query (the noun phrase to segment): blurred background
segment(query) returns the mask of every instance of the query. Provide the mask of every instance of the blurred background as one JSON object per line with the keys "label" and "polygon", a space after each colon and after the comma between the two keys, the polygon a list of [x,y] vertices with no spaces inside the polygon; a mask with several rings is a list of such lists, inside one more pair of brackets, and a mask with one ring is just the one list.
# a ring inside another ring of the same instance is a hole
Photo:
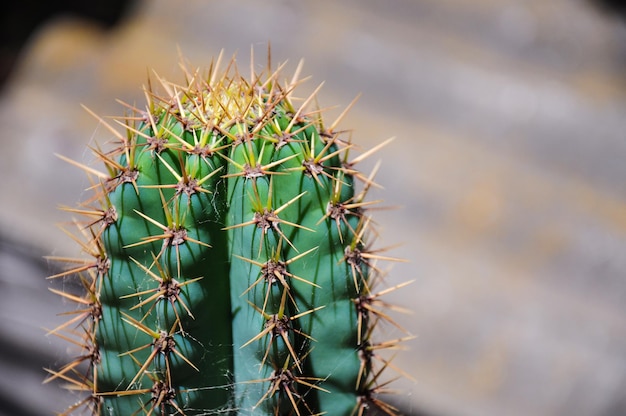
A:
{"label": "blurred background", "polygon": [[[414,378],[397,380],[390,400],[407,415],[458,416],[626,415],[626,31],[621,3],[584,0],[383,0],[91,1],[60,0],[55,2],[11,2],[0,18],[0,206],[0,416],[52,415],[77,399],[55,384],[42,386],[43,367],[59,367],[73,350],[67,343],[43,334],[64,320],[56,315],[70,307],[47,290],[55,266],[42,259],[46,255],[76,255],[76,247],[54,224],[70,219],[56,207],[79,203],[88,184],[78,169],[53,156],[55,152],[83,162],[92,161],[86,145],[111,139],[111,135],[80,107],[81,102],[100,115],[122,115],[123,109],[114,99],[142,103],[142,87],[151,68],[173,81],[182,79],[178,66],[180,52],[195,66],[206,66],[222,49],[247,71],[251,46],[255,48],[257,66],[262,70],[267,43],[271,42],[274,64],[287,60],[286,78],[303,57],[310,91],[324,80],[319,105],[346,107],[359,92],[363,95],[341,125],[355,130],[354,141],[366,149],[393,135],[398,138],[361,166],[368,171],[379,158],[384,163],[376,179],[386,187],[371,197],[397,209],[375,212],[381,232],[379,248],[401,243],[388,254],[411,260],[391,267],[387,286],[414,279],[411,285],[384,298],[413,312],[393,316],[416,337],[394,362]],[[341,111],[329,110],[329,120]]]}

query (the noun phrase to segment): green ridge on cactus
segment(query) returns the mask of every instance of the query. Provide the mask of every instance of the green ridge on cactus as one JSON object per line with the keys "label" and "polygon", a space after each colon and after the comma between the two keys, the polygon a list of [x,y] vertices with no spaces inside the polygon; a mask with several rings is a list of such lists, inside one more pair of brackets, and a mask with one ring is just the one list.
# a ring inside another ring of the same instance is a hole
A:
{"label": "green ridge on cactus", "polygon": [[400,286],[375,294],[372,287],[381,276],[374,262],[384,258],[370,250],[371,223],[365,207],[375,202],[364,199],[373,182],[354,167],[388,141],[350,161],[351,140],[335,130],[338,120],[326,128],[319,111],[307,109],[315,93],[297,107],[292,95],[299,81],[280,85],[279,71],[243,78],[232,61],[225,72],[218,71],[220,58],[205,77],[186,71],[187,84],[177,85],[158,78],[164,93],[148,89],[146,109],[131,107],[133,114],[119,119],[126,130],[123,134],[105,123],[119,141],[111,151],[93,150],[106,167],[106,174],[73,162],[95,177],[94,196],[79,208],[67,210],[87,217],[87,227],[77,221],[82,234],[75,238],[92,260],[57,259],[80,265],[52,277],[77,278],[85,289],[84,297],[54,291],[80,305],[74,317],[52,332],[83,347],[84,353],[59,370],[50,370],[50,379],[61,379],[88,395],[64,414],[87,410],[95,415],[335,415],[398,414],[395,408],[377,397],[386,384],[379,375],[390,363],[377,352],[394,346],[404,338],[378,343],[372,338],[378,321],[391,321],[377,297]]}

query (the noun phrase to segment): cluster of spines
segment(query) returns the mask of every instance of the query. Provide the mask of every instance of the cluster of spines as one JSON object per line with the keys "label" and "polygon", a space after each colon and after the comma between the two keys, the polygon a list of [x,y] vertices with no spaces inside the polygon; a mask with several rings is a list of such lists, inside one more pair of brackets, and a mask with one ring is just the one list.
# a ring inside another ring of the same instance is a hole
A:
{"label": "cluster of spines", "polygon": [[[372,230],[365,197],[373,181],[353,167],[387,142],[349,162],[351,143],[334,130],[344,113],[329,127],[324,126],[318,111],[304,113],[315,92],[296,111],[291,98],[297,77],[283,89],[278,82],[279,69],[263,80],[253,72],[250,83],[239,75],[233,63],[218,77],[219,60],[205,81],[187,71],[187,85],[179,86],[160,80],[165,97],[147,89],[148,107],[142,110],[132,107],[133,115],[115,121],[125,127],[125,136],[99,118],[120,141],[112,152],[93,151],[109,170],[106,174],[79,164],[94,180],[94,197],[73,212],[92,219],[79,226],[86,239],[75,238],[91,257],[88,261],[60,258],[56,260],[79,264],[53,277],[78,276],[84,296],[56,292],[81,306],[73,318],[51,332],[80,346],[85,352],[60,370],[52,370],[50,379],[63,379],[73,388],[89,392],[87,398],[65,413],[71,413],[84,403],[95,414],[207,414],[216,413],[309,415],[327,412],[362,415],[372,406],[391,416],[396,410],[376,397],[386,386],[379,375],[390,363],[376,353],[379,349],[394,348],[402,339],[375,344],[370,337],[378,321],[394,322],[378,306],[381,293],[373,293],[373,284],[380,274],[374,263],[385,258],[369,249],[367,242]],[[355,195],[354,178],[364,182],[363,190]]]}

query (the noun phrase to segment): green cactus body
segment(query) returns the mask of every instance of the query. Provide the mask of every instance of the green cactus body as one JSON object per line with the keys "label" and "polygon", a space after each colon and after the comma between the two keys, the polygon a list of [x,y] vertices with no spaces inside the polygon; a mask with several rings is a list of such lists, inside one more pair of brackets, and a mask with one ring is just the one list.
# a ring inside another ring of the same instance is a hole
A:
{"label": "green cactus body", "polygon": [[[376,398],[379,376],[371,339],[373,323],[388,318],[374,307],[377,296],[370,291],[375,271],[369,260],[377,257],[365,249],[369,227],[364,198],[371,183],[347,160],[351,143],[324,125],[318,112],[305,113],[306,104],[296,110],[289,94],[295,84],[280,86],[275,73],[247,81],[236,72],[233,62],[225,74],[212,70],[205,81],[193,77],[184,88],[160,80],[166,92],[165,96],[150,92],[146,111],[134,109],[135,114],[125,119],[126,135],[116,133],[120,145],[107,153],[95,151],[108,169],[108,174],[97,174],[100,180],[93,200],[75,212],[98,218],[88,226],[84,248],[96,258],[55,277],[77,275],[85,289],[85,297],[63,296],[89,307],[72,320],[84,335],[79,342],[88,353],[51,374],[91,393],[84,403],[96,415],[176,414],[187,415],[225,414],[240,415],[363,415],[375,407],[392,416],[396,410]],[[356,178],[364,179],[364,189],[357,194],[354,187]],[[89,367],[86,375],[77,369],[85,361]],[[64,324],[56,333],[70,329]]]}

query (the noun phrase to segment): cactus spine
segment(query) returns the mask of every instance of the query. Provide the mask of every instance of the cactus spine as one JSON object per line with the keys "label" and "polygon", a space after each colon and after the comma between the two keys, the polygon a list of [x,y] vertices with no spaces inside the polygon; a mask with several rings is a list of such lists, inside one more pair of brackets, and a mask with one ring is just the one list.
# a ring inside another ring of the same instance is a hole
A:
{"label": "cactus spine", "polygon": [[146,109],[131,107],[132,114],[115,120],[125,128],[124,135],[98,117],[118,139],[112,151],[93,150],[108,172],[104,173],[79,164],[93,179],[93,197],[71,212],[87,217],[88,227],[77,221],[83,237],[74,237],[91,257],[86,260],[56,258],[79,265],[52,277],[76,277],[84,289],[83,297],[55,291],[82,306],[72,319],[52,332],[81,346],[83,354],[59,370],[50,370],[50,379],[64,379],[71,387],[89,392],[86,398],[66,413],[85,407],[97,415],[179,414],[184,415],[230,414],[253,415],[363,415],[376,408],[391,416],[396,410],[376,397],[384,384],[378,377],[389,361],[375,361],[377,349],[395,346],[399,340],[374,345],[371,331],[379,321],[390,321],[372,287],[379,275],[374,263],[382,257],[369,249],[370,221],[365,197],[373,182],[354,167],[380,146],[351,160],[347,159],[353,144],[335,129],[338,121],[326,127],[319,112],[307,110],[315,92],[297,108],[291,96],[299,80],[281,86],[278,69],[263,76],[253,72],[249,81],[239,74],[233,59],[224,72],[219,71],[219,58],[205,79],[186,70],[186,83],[180,86],[157,78],[164,92],[157,94],[149,83]]}

